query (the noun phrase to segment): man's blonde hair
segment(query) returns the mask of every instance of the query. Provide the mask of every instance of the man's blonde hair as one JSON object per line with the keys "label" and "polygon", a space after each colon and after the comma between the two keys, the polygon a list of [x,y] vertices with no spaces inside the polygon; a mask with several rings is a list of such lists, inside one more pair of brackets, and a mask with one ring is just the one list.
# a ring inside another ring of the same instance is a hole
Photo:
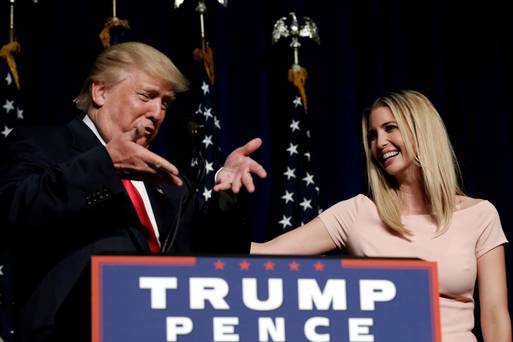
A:
{"label": "man's blonde hair", "polygon": [[91,94],[91,86],[94,81],[104,82],[108,86],[112,85],[122,80],[126,73],[132,70],[140,70],[146,73],[150,76],[168,81],[171,85],[173,92],[173,98],[176,93],[185,92],[188,88],[188,81],[167,56],[158,50],[148,45],[138,42],[127,42],[114,45],[104,50],[96,59],[84,84],[80,93],[74,101],[79,109],[86,113],[93,104]]}
{"label": "man's blonde hair", "polygon": [[377,99],[370,108],[365,110],[362,119],[363,142],[366,156],[368,179],[371,196],[377,207],[380,217],[391,231],[404,238],[412,234],[401,221],[400,204],[397,184],[395,178],[387,174],[376,160],[373,160],[367,136],[369,125],[369,117],[374,108],[385,107],[389,109],[397,122],[407,153],[411,156],[415,163],[419,167],[428,204],[431,206],[431,214],[438,226],[437,236],[442,234],[448,229],[455,207],[456,194],[463,194],[459,186],[460,172],[457,160],[441,117],[430,101],[419,92],[407,90],[390,93]]}

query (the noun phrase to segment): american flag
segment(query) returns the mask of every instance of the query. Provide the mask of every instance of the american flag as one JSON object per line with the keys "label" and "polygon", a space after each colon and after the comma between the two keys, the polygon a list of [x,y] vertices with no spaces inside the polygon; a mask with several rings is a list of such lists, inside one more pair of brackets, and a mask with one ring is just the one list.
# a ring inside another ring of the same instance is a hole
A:
{"label": "american flag", "polygon": [[3,46],[0,53],[0,78],[0,105],[2,106],[0,118],[0,137],[5,138],[15,126],[23,122],[25,116],[21,100],[21,96],[19,90],[19,79],[14,58],[14,54],[19,51],[19,44],[16,42],[12,42]]}
{"label": "american flag", "polygon": [[[306,223],[318,215],[320,211],[318,200],[319,194],[319,189],[316,183],[316,179],[311,167],[310,139],[310,135],[306,105],[306,96],[304,90],[304,81],[306,78],[306,70],[298,66],[294,66],[289,73],[289,78],[294,84],[290,101],[290,109],[291,115],[288,128],[289,136],[288,144],[285,153],[287,162],[286,167],[283,173],[283,191],[280,196],[282,206],[280,216],[278,222],[283,231],[290,230]],[[297,77],[293,80],[293,74],[298,70],[302,71],[305,76],[302,81],[298,83]]]}
{"label": "american flag", "polygon": [[204,163],[201,162],[198,157],[194,157],[191,161],[191,167],[199,173],[198,167],[204,167],[204,177],[198,186],[198,190],[206,203],[210,200],[215,182],[215,173],[221,166],[221,150],[219,142],[219,138],[221,133],[221,123],[213,108],[214,75],[213,66],[213,52],[211,48],[206,48],[204,52],[200,49],[196,49],[194,53],[194,58],[202,64],[201,68],[199,81],[197,90],[198,98],[197,100],[198,104],[194,113],[194,120],[204,126],[204,135],[201,141],[201,153],[204,159]]}
{"label": "american flag", "polygon": [[[19,80],[14,55],[20,48],[18,42],[14,41],[3,46],[0,51],[0,134],[0,140],[5,139],[14,127],[18,126],[24,122],[25,116],[21,99]],[[7,244],[0,244],[0,341],[14,341],[13,320],[13,316],[14,300],[12,295],[11,272],[10,258]],[[5,241],[5,237],[0,236],[0,240]]]}

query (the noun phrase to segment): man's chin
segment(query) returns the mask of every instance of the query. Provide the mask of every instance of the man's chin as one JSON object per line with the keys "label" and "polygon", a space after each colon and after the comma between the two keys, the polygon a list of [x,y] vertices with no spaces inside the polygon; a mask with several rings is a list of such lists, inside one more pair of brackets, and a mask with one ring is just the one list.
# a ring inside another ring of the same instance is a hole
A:
{"label": "man's chin", "polygon": [[150,144],[152,139],[144,137],[137,139],[135,142],[139,145],[143,147],[148,148]]}

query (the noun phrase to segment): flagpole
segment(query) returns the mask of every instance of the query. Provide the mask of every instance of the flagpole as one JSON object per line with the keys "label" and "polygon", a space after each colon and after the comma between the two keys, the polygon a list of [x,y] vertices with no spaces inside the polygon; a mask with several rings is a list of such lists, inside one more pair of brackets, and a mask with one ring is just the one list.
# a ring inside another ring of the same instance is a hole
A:
{"label": "flagpole", "polygon": [[[207,48],[206,36],[205,31],[205,15],[207,8],[204,0],[199,0],[197,5],[195,9],[200,15],[200,23],[201,45],[201,49],[203,53],[203,55],[205,55]],[[185,0],[174,0],[174,6],[175,8],[179,8]],[[227,0],[217,0],[219,3],[225,7],[227,6]]]}
{"label": "flagpole", "polygon": [[9,42],[13,42],[15,40],[14,23],[14,8],[15,0],[10,0],[10,17],[9,36]]}
{"label": "flagpole", "polygon": [[200,14],[200,27],[201,41],[201,45],[203,53],[205,53],[206,47],[205,22],[204,24],[204,14],[206,11],[206,6],[204,2],[205,1],[199,1],[197,6],[195,10]]}
{"label": "flagpole", "polygon": [[112,2],[112,6],[113,18],[117,18],[116,5],[116,0],[113,0]]}

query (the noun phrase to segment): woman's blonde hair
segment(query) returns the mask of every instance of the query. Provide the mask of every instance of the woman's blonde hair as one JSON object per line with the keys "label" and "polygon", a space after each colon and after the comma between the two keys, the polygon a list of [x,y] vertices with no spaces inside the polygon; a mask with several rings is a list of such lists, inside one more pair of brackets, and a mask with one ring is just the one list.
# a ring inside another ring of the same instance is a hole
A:
{"label": "woman's blonde hair", "polygon": [[408,90],[390,93],[377,99],[370,108],[365,110],[362,119],[363,142],[366,155],[368,179],[371,196],[377,207],[380,217],[392,232],[404,238],[412,234],[401,221],[400,204],[397,184],[395,178],[387,174],[376,160],[373,160],[367,136],[370,115],[373,110],[380,107],[385,107],[389,109],[397,122],[407,152],[413,159],[420,171],[428,204],[431,206],[431,214],[437,224],[437,237],[447,231],[455,208],[456,194],[463,194],[459,186],[460,172],[458,163],[441,117],[430,101],[419,92]]}
{"label": "woman's blonde hair", "polygon": [[100,81],[110,86],[120,81],[125,77],[127,72],[135,69],[140,70],[146,73],[150,76],[168,81],[171,85],[173,92],[172,97],[176,93],[185,92],[188,88],[188,82],[184,75],[180,72],[167,56],[151,46],[138,42],[127,42],[114,45],[106,49],[97,57],[83,86],[80,93],[74,101],[77,107],[85,113],[93,104],[91,94],[91,86],[94,81]]}

